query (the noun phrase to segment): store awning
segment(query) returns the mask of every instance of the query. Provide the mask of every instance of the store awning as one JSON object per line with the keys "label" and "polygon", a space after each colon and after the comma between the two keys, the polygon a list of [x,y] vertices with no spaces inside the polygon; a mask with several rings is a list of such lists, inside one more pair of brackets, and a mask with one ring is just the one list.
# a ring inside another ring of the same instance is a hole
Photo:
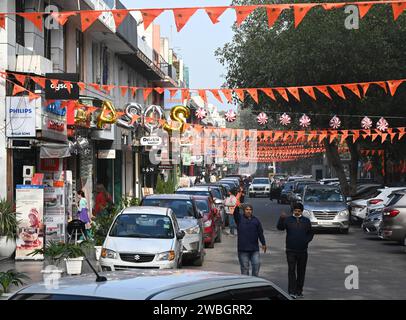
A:
{"label": "store awning", "polygon": [[71,155],[68,144],[47,143],[40,146],[40,158],[61,158],[70,157]]}

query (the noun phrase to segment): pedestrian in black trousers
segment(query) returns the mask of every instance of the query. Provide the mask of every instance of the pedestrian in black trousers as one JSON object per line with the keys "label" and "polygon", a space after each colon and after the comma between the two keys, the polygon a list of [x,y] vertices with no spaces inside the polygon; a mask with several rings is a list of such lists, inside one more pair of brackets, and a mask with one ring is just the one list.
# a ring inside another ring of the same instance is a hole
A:
{"label": "pedestrian in black trousers", "polygon": [[292,298],[303,297],[303,288],[304,284],[306,267],[308,256],[307,250],[309,242],[313,239],[313,233],[310,220],[302,215],[303,211],[303,205],[300,203],[296,203],[293,207],[293,215],[288,217],[287,215],[283,213],[280,218],[277,225],[277,229],[282,231],[287,230],[286,243],[286,251],[288,266],[288,278],[289,282],[288,287],[288,291]]}

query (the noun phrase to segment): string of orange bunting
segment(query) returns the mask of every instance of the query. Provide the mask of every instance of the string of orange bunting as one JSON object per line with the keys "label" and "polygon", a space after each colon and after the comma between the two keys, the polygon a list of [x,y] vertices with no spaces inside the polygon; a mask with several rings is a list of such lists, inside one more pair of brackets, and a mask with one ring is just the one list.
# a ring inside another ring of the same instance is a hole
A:
{"label": "string of orange bunting", "polygon": [[185,26],[193,15],[199,10],[204,10],[207,14],[213,24],[218,23],[220,17],[226,10],[231,9],[235,11],[236,15],[236,22],[238,26],[255,10],[261,8],[265,8],[268,19],[268,26],[272,27],[284,10],[293,10],[295,27],[298,27],[304,18],[312,8],[321,7],[326,10],[338,9],[348,5],[357,5],[362,19],[374,5],[391,5],[393,12],[393,19],[396,20],[406,8],[406,3],[403,1],[357,1],[353,2],[325,3],[308,3],[266,4],[235,6],[201,6],[185,8],[159,8],[149,9],[145,8],[129,9],[80,10],[67,11],[61,12],[4,12],[0,13],[0,28],[5,29],[7,16],[17,15],[33,23],[41,32],[43,28],[43,16],[51,15],[61,26],[65,25],[68,20],[80,14],[81,26],[83,32],[87,30],[102,14],[109,13],[112,15],[116,26],[118,28],[130,12],[139,11],[142,16],[145,30],[160,15],[166,11],[172,11],[178,32]]}
{"label": "string of orange bunting", "polygon": [[20,83],[18,84],[14,82],[13,96],[23,91],[29,91],[24,88],[27,80],[34,82],[44,89],[48,80],[55,89],[61,84],[70,92],[73,84],[78,86],[82,92],[86,89],[93,88],[100,92],[110,94],[112,89],[119,88],[123,97],[130,91],[133,97],[139,89],[142,91],[145,102],[153,91],[163,95],[164,91],[169,92],[171,98],[175,96],[180,90],[183,100],[189,99],[192,91],[196,93],[207,103],[207,95],[209,91],[220,103],[223,103],[223,99],[220,94],[221,92],[228,102],[232,102],[232,94],[234,93],[243,103],[248,93],[257,104],[259,101],[259,93],[262,92],[276,102],[276,93],[289,103],[289,94],[293,96],[296,100],[301,101],[300,94],[302,91],[315,100],[317,100],[315,88],[329,99],[332,99],[332,94],[329,89],[343,99],[347,98],[343,88],[348,89],[359,98],[365,95],[372,84],[382,88],[387,94],[389,89],[390,95],[394,96],[399,86],[406,81],[406,79],[390,80],[384,80],[365,82],[359,82],[302,86],[278,87],[256,88],[234,88],[201,89],[179,88],[145,87],[125,86],[109,84],[110,85],[102,85],[95,83],[90,83],[67,81],[39,76],[34,76],[12,72],[0,71],[0,75],[4,78],[13,77]]}

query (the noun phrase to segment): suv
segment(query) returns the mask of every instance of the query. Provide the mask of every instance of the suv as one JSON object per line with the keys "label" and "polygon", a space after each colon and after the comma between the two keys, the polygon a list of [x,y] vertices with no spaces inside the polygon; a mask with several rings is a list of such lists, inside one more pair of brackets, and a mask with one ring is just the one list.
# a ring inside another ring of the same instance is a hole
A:
{"label": "suv", "polygon": [[304,190],[302,203],[304,207],[303,215],[310,219],[313,228],[317,229],[334,228],[339,229],[341,233],[347,234],[349,230],[349,212],[346,200],[339,187],[334,186],[316,185],[307,185]]}
{"label": "suv", "polygon": [[256,197],[256,195],[264,195],[268,197],[270,196],[270,179],[267,177],[257,177],[259,178],[254,178],[249,188],[249,197]]}
{"label": "suv", "polygon": [[406,246],[406,191],[399,191],[395,192],[393,197],[390,201],[387,206],[383,211],[382,221],[380,227],[382,234],[383,239],[391,240],[400,242],[402,245]]}
{"label": "suv", "polygon": [[200,266],[203,264],[204,258],[203,229],[203,215],[197,208],[194,198],[190,195],[168,194],[162,194],[160,195],[148,195],[144,197],[141,203],[141,206],[151,206],[166,207],[172,209],[175,214],[181,230],[185,231],[185,236],[182,241],[183,247],[183,259],[192,259],[195,265]]}

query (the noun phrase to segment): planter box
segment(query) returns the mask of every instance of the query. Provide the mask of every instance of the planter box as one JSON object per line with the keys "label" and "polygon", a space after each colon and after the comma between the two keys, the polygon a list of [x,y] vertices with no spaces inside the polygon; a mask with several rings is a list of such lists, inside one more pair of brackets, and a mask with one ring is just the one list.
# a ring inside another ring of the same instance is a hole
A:
{"label": "planter box", "polygon": [[12,255],[16,249],[16,244],[15,240],[14,240],[9,239],[8,241],[6,237],[0,237],[0,257],[4,257],[8,258],[12,256]]}
{"label": "planter box", "polygon": [[65,259],[66,263],[66,268],[67,274],[72,275],[77,275],[81,274],[82,270],[82,264],[84,259],[83,257],[79,257],[77,258],[73,258]]}

